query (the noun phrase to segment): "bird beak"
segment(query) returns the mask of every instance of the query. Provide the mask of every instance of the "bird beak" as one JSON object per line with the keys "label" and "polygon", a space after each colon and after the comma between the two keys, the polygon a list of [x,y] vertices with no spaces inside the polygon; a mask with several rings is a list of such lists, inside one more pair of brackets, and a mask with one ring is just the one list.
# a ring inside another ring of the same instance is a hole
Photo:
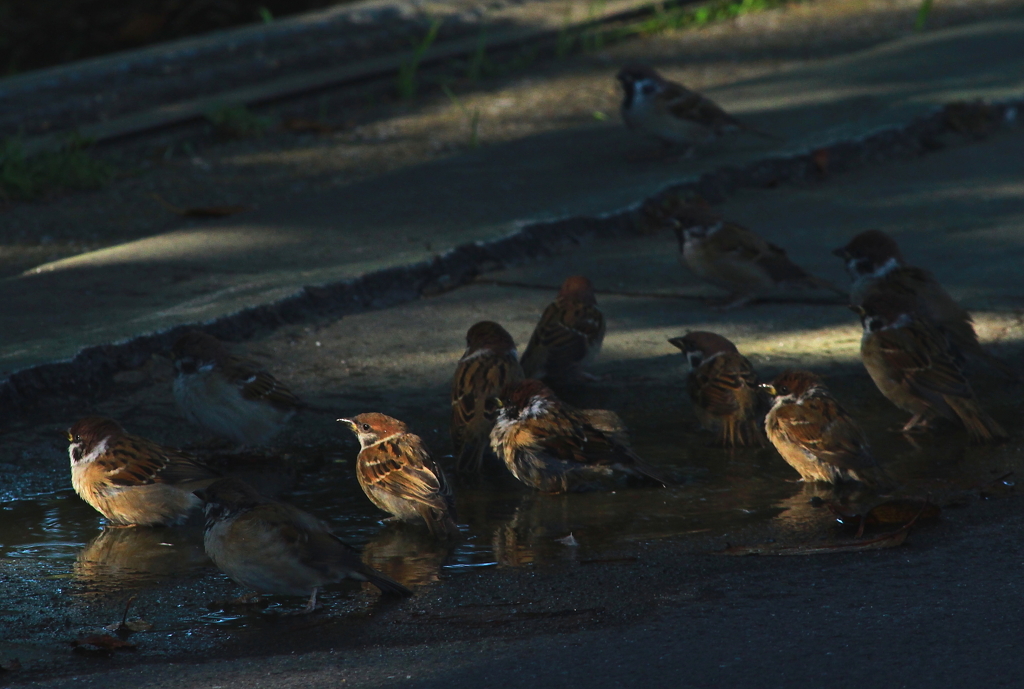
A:
{"label": "bird beak", "polygon": [[862,318],[866,315],[866,313],[863,307],[859,305],[848,305],[848,308]]}
{"label": "bird beak", "polygon": [[335,420],[346,425],[355,433],[356,427],[356,423],[352,419],[344,418],[340,418]]}
{"label": "bird beak", "polygon": [[498,409],[502,409],[505,405],[503,401],[500,398],[496,397],[494,399],[495,404]]}
{"label": "bird beak", "polygon": [[686,351],[686,347],[683,341],[685,337],[676,337],[672,338],[668,338],[668,342],[684,352]]}
{"label": "bird beak", "polygon": [[831,253],[836,256],[844,260],[850,258],[845,248],[846,247],[840,247],[832,251]]}
{"label": "bird beak", "polygon": [[766,391],[769,395],[773,396],[777,396],[777,392],[775,388],[772,384],[762,384],[758,387]]}
{"label": "bird beak", "polygon": [[203,489],[199,489],[193,492],[193,496],[194,495],[204,502],[204,503],[208,501],[206,491]]}

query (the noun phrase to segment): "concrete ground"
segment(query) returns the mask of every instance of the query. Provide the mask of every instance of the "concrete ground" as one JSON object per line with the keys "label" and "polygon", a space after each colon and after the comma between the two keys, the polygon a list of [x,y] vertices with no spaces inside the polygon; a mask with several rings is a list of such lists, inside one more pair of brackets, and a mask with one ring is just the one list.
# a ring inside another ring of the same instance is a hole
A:
{"label": "concrete ground", "polygon": [[[503,236],[529,220],[606,213],[637,202],[668,184],[731,164],[741,164],[786,151],[804,151],[904,122],[950,100],[1001,99],[1024,92],[1024,57],[1018,49],[1024,20],[1004,18],[908,37],[856,53],[714,88],[709,94],[756,125],[788,137],[777,149],[757,139],[737,138],[696,159],[648,164],[626,163],[623,156],[644,146],[614,121],[535,135],[422,166],[414,166],[329,191],[296,195],[229,220],[194,224],[42,265],[0,283],[0,296],[8,306],[4,316],[5,339],[0,345],[0,376],[42,363],[70,358],[84,346],[110,343],[179,324],[207,321],[249,306],[280,300],[307,285],[334,284],[385,267],[429,259],[457,245]],[[605,76],[609,85],[616,66],[611,63]]]}
{"label": "concrete ground", "polygon": [[[0,638],[2,656],[35,653],[25,672],[0,675],[0,681],[38,686],[168,687],[411,686],[754,686],[797,685],[958,687],[979,682],[1015,687],[1021,679],[1015,649],[1023,606],[1016,590],[1024,521],[1009,477],[1021,471],[1020,388],[980,371],[975,383],[985,406],[1011,431],[1011,442],[999,448],[970,447],[955,430],[913,446],[891,430],[906,418],[878,394],[858,363],[859,327],[851,314],[829,294],[798,293],[731,312],[714,311],[704,301],[718,292],[697,282],[676,260],[674,237],[666,233],[596,240],[549,258],[486,274],[476,284],[386,309],[286,326],[236,346],[263,362],[310,402],[341,414],[378,409],[407,420],[441,457],[447,452],[447,386],[469,324],[484,318],[499,320],[522,344],[563,276],[583,272],[595,280],[610,329],[594,371],[602,380],[566,394],[580,406],[613,408],[624,416],[640,454],[688,477],[684,485],[648,501],[643,493],[615,518],[630,522],[586,557],[549,556],[552,538],[572,529],[584,544],[600,515],[540,501],[491,534],[497,567],[431,578],[412,600],[391,607],[365,603],[367,596],[350,596],[321,621],[221,632],[214,647],[195,646],[163,628],[133,636],[143,650],[108,661],[69,657],[65,641],[95,605],[105,619],[120,593],[83,602],[59,571],[25,601],[47,609],[52,638],[18,646],[16,630]],[[332,192],[261,208],[259,214],[153,237],[61,261],[0,286],[24,312],[12,315],[6,370],[71,354],[76,346],[209,317],[319,281],[425,257],[458,243],[495,237],[531,217],[609,212],[700,171],[777,153],[742,140],[697,160],[629,167],[621,161],[637,144],[608,124],[493,147]],[[840,263],[829,251],[863,228],[878,227],[897,236],[909,260],[927,266],[974,313],[983,342],[1015,364],[1024,350],[1018,269],[1024,248],[1024,131],[1012,126],[980,143],[959,142],[916,158],[864,167],[814,183],[735,193],[721,211],[787,248],[794,260],[816,274],[845,285]],[[707,448],[682,395],[682,359],[665,339],[699,327],[733,338],[766,378],[787,366],[807,366],[823,373],[910,494],[930,494],[946,508],[938,525],[916,529],[905,547],[849,555],[733,558],[714,554],[729,544],[806,543],[834,537],[831,516],[808,505],[812,490],[788,483],[794,475],[772,451],[733,454]],[[898,122],[956,98],[1021,96],[1024,22],[1004,18],[906,39],[822,64],[722,88],[715,94],[762,126],[785,132],[794,151]],[[169,397],[169,362],[156,355],[143,366],[116,374],[112,395],[69,395],[36,422],[4,433],[2,491],[22,499],[66,483],[66,449],[59,432],[76,416],[92,411],[120,418],[130,429],[171,445],[205,440],[179,418]],[[299,417],[280,439],[281,451],[347,456],[355,451],[328,414]],[[217,636],[198,620],[207,581],[231,590],[209,571],[180,601],[156,592],[146,605],[178,615],[189,635]],[[12,598],[1,612],[11,631],[30,618]],[[30,296],[67,305],[59,314],[29,308]],[[27,570],[0,565],[3,577]]]}

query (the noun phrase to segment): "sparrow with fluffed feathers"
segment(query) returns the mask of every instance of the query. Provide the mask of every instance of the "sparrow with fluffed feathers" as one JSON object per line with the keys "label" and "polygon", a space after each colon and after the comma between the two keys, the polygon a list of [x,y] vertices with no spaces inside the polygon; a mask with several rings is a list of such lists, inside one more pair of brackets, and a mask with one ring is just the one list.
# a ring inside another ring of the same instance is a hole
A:
{"label": "sparrow with fluffed feathers", "polygon": [[405,587],[363,563],[358,552],[336,536],[326,524],[314,516],[289,504],[265,498],[245,483],[236,479],[221,479],[196,493],[205,503],[206,521],[204,539],[206,553],[217,567],[238,583],[257,592],[310,597],[304,612],[315,611],[317,592],[321,587],[348,579],[371,583],[385,594],[408,596],[412,593]]}
{"label": "sparrow with fluffed feathers", "polygon": [[303,404],[289,389],[256,363],[233,355],[224,344],[214,337],[193,329],[181,336],[173,346],[172,353],[176,374],[173,385],[175,399],[187,420],[220,436],[242,445],[257,445],[269,442],[283,427]]}
{"label": "sparrow with fluffed feathers", "polygon": [[492,448],[516,478],[528,486],[542,492],[558,493],[595,487],[618,476],[629,476],[649,479],[667,486],[669,480],[660,472],[646,463],[622,442],[622,437],[598,428],[585,413],[559,400],[551,390],[538,380],[528,379],[510,387],[502,396],[500,410],[491,435]]}
{"label": "sparrow with fluffed feathers", "polygon": [[763,427],[764,401],[757,374],[749,360],[741,354],[731,341],[715,333],[695,330],[682,337],[670,338],[669,342],[684,352],[691,369],[688,377],[687,386],[694,410],[703,428],[714,433],[719,444],[732,447],[764,444]]}
{"label": "sparrow with fluffed feathers", "polygon": [[710,99],[675,82],[667,80],[651,67],[643,65],[628,65],[618,73],[617,78],[623,89],[624,96],[620,109],[623,120],[628,127],[654,137],[667,145],[681,144],[691,149],[695,144],[711,142],[727,133],[743,131],[768,139],[778,140],[782,137],[757,129],[732,116]]}
{"label": "sparrow with fluffed feathers", "polygon": [[193,495],[194,491],[220,478],[219,473],[201,463],[189,454],[161,446],[145,438],[127,433],[115,420],[99,417],[86,417],[75,423],[68,431],[69,451],[73,487],[78,494],[115,526],[177,525],[186,521],[192,511],[200,506],[200,501]]}
{"label": "sparrow with fluffed feathers", "polygon": [[898,407],[914,415],[902,428],[905,433],[927,426],[936,417],[963,424],[973,440],[980,442],[993,442],[1008,438],[1006,431],[982,409],[967,379],[961,370],[947,336],[926,317],[918,312],[918,300],[909,295],[882,292],[869,295],[861,306],[850,306],[860,317],[864,329],[861,344],[861,356],[866,369],[882,394]]}
{"label": "sparrow with fluffed feathers", "polygon": [[453,538],[459,534],[453,493],[442,469],[431,457],[422,439],[409,431],[403,422],[380,413],[365,413],[354,417],[338,419],[352,430],[358,438],[361,448],[357,458],[356,471],[358,483],[374,505],[401,521],[424,524],[435,538]]}
{"label": "sparrow with fluffed feathers", "polygon": [[781,288],[812,288],[829,290],[845,297],[847,293],[827,281],[810,274],[789,259],[784,249],[765,240],[752,231],[738,224],[727,221],[704,204],[689,204],[678,211],[672,218],[682,260],[699,278],[730,292],[730,300],[723,308],[737,308]]}
{"label": "sparrow with fluffed feathers", "polygon": [[765,429],[769,439],[786,462],[796,469],[804,481],[819,481],[833,484],[854,481],[873,487],[887,487],[893,483],[888,475],[872,455],[866,436],[854,419],[838,402],[818,376],[808,371],[787,370],[762,387],[772,396],[772,405],[765,419]]}
{"label": "sparrow with fluffed feathers", "polygon": [[601,349],[606,329],[604,316],[598,308],[593,284],[585,276],[571,276],[564,281],[556,298],[545,310],[528,343],[521,360],[524,375],[531,378],[555,380],[568,380],[591,377],[582,368],[592,362]]}
{"label": "sparrow with fluffed feathers", "polygon": [[889,293],[911,297],[916,300],[916,310],[943,330],[956,350],[965,355],[982,361],[1018,381],[1019,375],[1005,362],[984,350],[980,343],[970,315],[942,286],[931,272],[923,268],[908,265],[896,241],[881,230],[869,230],[856,235],[846,246],[837,249],[832,252],[844,261],[852,281],[850,300],[851,305],[860,307],[871,294]]}
{"label": "sparrow with fluffed feathers", "polygon": [[484,452],[489,449],[489,438],[498,410],[494,400],[507,386],[525,378],[519,362],[514,340],[504,328],[491,321],[482,321],[473,325],[466,334],[467,349],[458,363],[451,387],[451,401],[452,409],[450,431],[458,470],[465,472],[477,472],[481,471]]}

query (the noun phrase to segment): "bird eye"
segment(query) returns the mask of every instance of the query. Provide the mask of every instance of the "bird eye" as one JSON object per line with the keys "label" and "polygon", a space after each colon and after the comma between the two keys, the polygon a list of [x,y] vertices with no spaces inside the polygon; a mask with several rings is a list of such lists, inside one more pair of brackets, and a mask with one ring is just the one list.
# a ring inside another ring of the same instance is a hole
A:
{"label": "bird eye", "polygon": [[367,432],[371,430],[370,424],[364,423],[362,425],[362,430],[367,431]]}

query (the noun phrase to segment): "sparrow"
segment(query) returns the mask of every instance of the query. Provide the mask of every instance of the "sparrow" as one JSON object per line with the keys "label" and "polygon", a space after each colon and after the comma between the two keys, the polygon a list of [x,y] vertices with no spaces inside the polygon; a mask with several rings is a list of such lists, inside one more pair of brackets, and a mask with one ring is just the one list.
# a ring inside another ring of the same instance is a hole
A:
{"label": "sparrow", "polygon": [[76,422],[68,431],[69,453],[73,486],[78,495],[104,516],[112,526],[178,525],[186,521],[192,511],[200,506],[200,501],[193,495],[194,491],[220,478],[220,474],[183,452],[163,447],[147,439],[126,433],[116,421],[100,417],[86,417]]}
{"label": "sparrow", "polygon": [[942,286],[930,271],[907,264],[896,241],[882,231],[869,230],[855,236],[846,246],[834,250],[833,254],[844,260],[852,281],[850,304],[860,307],[870,295],[880,292],[887,292],[911,297],[917,301],[916,310],[946,334],[954,348],[964,355],[981,360],[1014,380],[1019,380],[1019,376],[1007,363],[985,351],[980,343],[971,317]]}
{"label": "sparrow", "polygon": [[695,331],[684,336],[669,339],[670,343],[683,351],[691,368],[686,385],[696,414],[703,428],[715,434],[720,445],[732,447],[763,444],[762,423],[763,415],[763,398],[757,375],[752,365],[728,339],[711,332]]}
{"label": "sparrow", "polygon": [[314,516],[291,505],[264,497],[240,480],[229,478],[218,481],[195,493],[205,504],[204,546],[206,553],[218,568],[241,585],[263,593],[303,596],[310,595],[305,612],[316,610],[316,596],[320,587],[347,579],[370,582],[385,594],[408,596],[412,591],[364,564],[356,550],[338,538],[325,523]]}
{"label": "sparrow", "polygon": [[303,404],[292,392],[256,363],[232,355],[224,344],[211,335],[193,329],[181,336],[173,346],[172,357],[176,371],[173,390],[178,406],[189,421],[225,438],[242,445],[257,445],[269,442]]}
{"label": "sparrow", "polygon": [[784,249],[766,241],[750,230],[738,224],[726,221],[704,204],[689,204],[678,211],[672,219],[682,261],[700,278],[730,292],[730,301],[722,308],[734,308],[742,306],[779,288],[797,287],[827,289],[845,297],[847,293],[826,281],[808,273],[789,259]]}
{"label": "sparrow", "polygon": [[518,359],[514,340],[503,327],[491,321],[481,321],[470,328],[466,335],[467,349],[458,363],[452,383],[451,392],[452,411],[450,429],[458,470],[465,472],[479,472],[482,466],[483,453],[489,448],[489,438],[497,413],[494,400],[507,385],[523,380],[524,375]]}
{"label": "sparrow", "polygon": [[762,386],[772,398],[772,405],[765,419],[765,429],[769,439],[785,461],[798,471],[803,481],[820,481],[834,484],[855,480],[871,487],[887,487],[893,482],[871,453],[866,436],[856,422],[840,405],[818,376],[808,371],[790,370],[783,372],[770,383]]}
{"label": "sparrow", "polygon": [[620,109],[622,119],[630,130],[637,130],[654,137],[667,145],[681,144],[691,149],[698,143],[709,143],[730,132],[743,131],[768,139],[781,140],[779,136],[757,129],[733,117],[711,100],[677,83],[665,79],[652,68],[644,65],[625,66],[616,76],[623,89],[624,97]]}
{"label": "sparrow", "polygon": [[445,539],[457,536],[456,514],[453,493],[442,470],[430,456],[421,438],[410,432],[403,422],[380,413],[366,413],[350,418],[337,419],[348,426],[358,437],[361,448],[357,458],[356,473],[359,484],[372,503],[398,520],[413,523],[423,523],[435,538]]}
{"label": "sparrow", "polygon": [[594,378],[581,369],[596,357],[602,345],[606,329],[604,317],[597,305],[594,288],[590,280],[583,276],[571,276],[564,281],[556,298],[545,310],[529,341],[521,360],[523,373],[527,377],[540,379],[567,380],[583,377]]}
{"label": "sparrow", "polygon": [[598,429],[586,414],[559,400],[547,386],[535,379],[528,379],[510,386],[499,399],[499,413],[491,433],[491,447],[516,478],[530,487],[542,492],[555,493],[587,489],[591,484],[620,476],[644,477],[666,485],[670,482],[656,469],[648,465],[614,434]]}
{"label": "sparrow", "polygon": [[861,356],[866,369],[881,393],[895,405],[913,415],[903,428],[906,433],[925,426],[935,417],[962,423],[974,441],[991,442],[1008,438],[1006,431],[981,408],[969,383],[957,363],[955,354],[945,334],[918,311],[918,300],[911,296],[886,291],[869,295],[861,306],[850,306],[860,317],[864,329],[861,344]]}

